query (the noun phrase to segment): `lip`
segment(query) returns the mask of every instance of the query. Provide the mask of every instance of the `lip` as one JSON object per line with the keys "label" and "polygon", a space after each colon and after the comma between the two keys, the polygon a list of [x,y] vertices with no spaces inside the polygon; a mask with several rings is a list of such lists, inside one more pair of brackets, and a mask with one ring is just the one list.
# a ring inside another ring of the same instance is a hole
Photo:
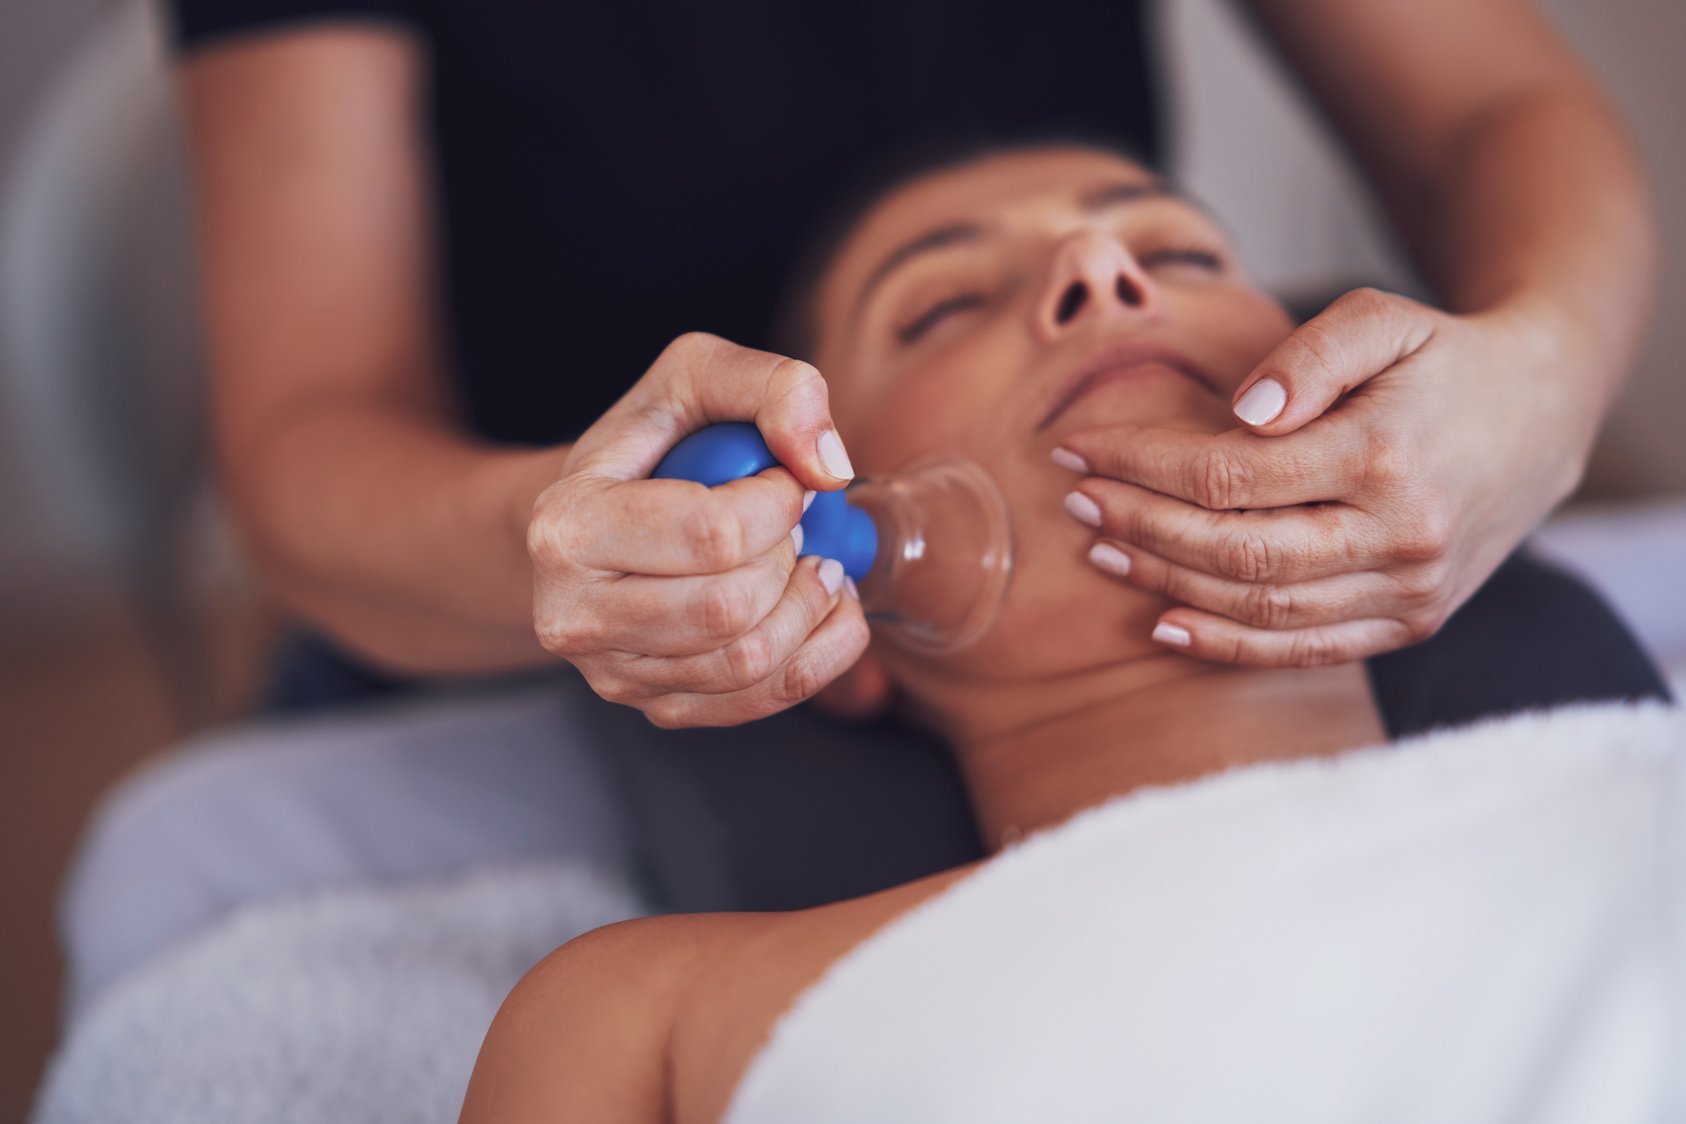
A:
{"label": "lip", "polygon": [[1134,368],[1156,365],[1170,367],[1222,398],[1214,380],[1180,353],[1163,345],[1144,340],[1122,340],[1104,345],[1094,351],[1061,383],[1041,421],[1034,427],[1038,431],[1045,429],[1086,393],[1107,382],[1129,377]]}

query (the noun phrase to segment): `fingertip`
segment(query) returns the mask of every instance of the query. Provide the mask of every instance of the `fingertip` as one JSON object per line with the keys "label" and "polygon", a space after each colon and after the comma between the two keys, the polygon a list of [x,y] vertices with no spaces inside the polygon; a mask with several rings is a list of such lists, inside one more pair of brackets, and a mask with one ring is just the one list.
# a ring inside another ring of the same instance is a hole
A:
{"label": "fingertip", "polygon": [[817,575],[829,598],[834,598],[841,589],[846,578],[844,568],[841,562],[833,558],[823,558],[817,568]]}
{"label": "fingertip", "polygon": [[842,484],[846,484],[854,478],[854,469],[840,437],[834,428],[828,428],[819,435],[815,446],[816,454],[824,471]]}
{"label": "fingertip", "polygon": [[1060,467],[1085,475],[1089,474],[1089,467],[1085,459],[1073,450],[1062,445],[1053,449],[1050,453],[1050,458],[1052,462]]}
{"label": "fingertip", "polygon": [[1152,633],[1152,639],[1166,646],[1178,649],[1187,649],[1192,645],[1193,637],[1190,629],[1171,621],[1162,619],[1156,623]]}
{"label": "fingertip", "polygon": [[1288,392],[1283,383],[1275,378],[1265,377],[1257,380],[1236,398],[1232,407],[1233,414],[1242,424],[1256,428],[1268,426],[1282,417],[1288,402]]}

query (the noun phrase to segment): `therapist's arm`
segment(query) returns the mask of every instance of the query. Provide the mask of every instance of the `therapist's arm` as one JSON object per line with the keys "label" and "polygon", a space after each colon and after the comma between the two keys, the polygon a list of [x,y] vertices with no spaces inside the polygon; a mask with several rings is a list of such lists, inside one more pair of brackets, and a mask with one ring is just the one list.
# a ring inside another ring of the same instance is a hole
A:
{"label": "therapist's arm", "polygon": [[449,391],[439,337],[431,208],[419,135],[422,55],[410,37],[394,29],[321,29],[216,46],[190,57],[181,69],[181,89],[194,169],[212,386],[214,436],[222,487],[254,563],[283,606],[375,663],[414,674],[501,670],[552,660],[534,636],[527,528],[535,497],[558,477],[566,450],[493,448],[463,435]]}
{"label": "therapist's arm", "polygon": [[1581,479],[1595,436],[1631,362],[1652,301],[1654,219],[1638,162],[1617,116],[1581,63],[1531,4],[1515,0],[1250,0],[1251,11],[1358,157],[1433,288],[1439,308],[1367,289],[1347,295],[1288,337],[1238,388],[1234,409],[1242,428],[1213,440],[1123,426],[1074,436],[1067,444],[1095,475],[1079,485],[1102,511],[1101,533],[1130,557],[1129,582],[1182,603],[1162,616],[1168,643],[1202,659],[1264,665],[1307,665],[1367,657],[1430,637]]}
{"label": "therapist's arm", "polygon": [[1248,0],[1258,20],[1358,157],[1445,309],[1463,313],[1523,307],[1552,329],[1570,359],[1541,393],[1560,394],[1586,415],[1577,449],[1583,453],[1624,374],[1653,299],[1655,231],[1650,199],[1631,143],[1616,113],[1585,67],[1531,2],[1512,0]]}
{"label": "therapist's arm", "polygon": [[[250,554],[286,608],[376,664],[411,675],[489,672],[566,659],[602,694],[669,726],[743,723],[802,702],[852,664],[868,642],[865,620],[836,563],[798,557],[794,529],[810,492],[843,488],[853,472],[829,414],[826,382],[811,365],[696,332],[675,339],[573,446],[530,449],[481,443],[462,427],[443,355],[429,155],[422,138],[424,57],[398,29],[318,27],[208,48],[184,65],[183,82],[198,192],[213,391],[213,425],[223,484]],[[688,432],[723,418],[755,422],[782,466],[718,488],[648,477],[662,454]],[[569,371],[533,369],[526,378],[568,378]]]}

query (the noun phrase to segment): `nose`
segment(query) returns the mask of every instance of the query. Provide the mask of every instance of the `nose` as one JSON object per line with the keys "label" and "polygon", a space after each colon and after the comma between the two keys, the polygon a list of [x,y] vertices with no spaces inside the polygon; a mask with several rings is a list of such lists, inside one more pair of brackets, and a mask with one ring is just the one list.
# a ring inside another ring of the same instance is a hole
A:
{"label": "nose", "polygon": [[1063,337],[1076,328],[1087,325],[1092,318],[1122,315],[1150,319],[1158,314],[1160,297],[1150,278],[1118,238],[1099,229],[1085,228],[1067,237],[1056,249],[1051,262],[1046,285],[1036,310],[1036,329],[1049,343]]}

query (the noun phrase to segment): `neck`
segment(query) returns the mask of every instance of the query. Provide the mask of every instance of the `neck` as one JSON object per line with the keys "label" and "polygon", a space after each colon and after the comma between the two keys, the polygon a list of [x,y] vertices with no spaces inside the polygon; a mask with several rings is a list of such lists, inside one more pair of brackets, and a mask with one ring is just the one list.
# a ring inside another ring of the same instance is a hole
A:
{"label": "neck", "polygon": [[965,723],[946,723],[988,846],[993,850],[1019,836],[1059,823],[1085,808],[1142,787],[1175,784],[1244,764],[1327,755],[1385,739],[1361,663],[1312,669],[1253,669],[1211,665],[1166,652],[1091,671],[1059,684],[1042,684],[1018,698],[1002,697],[999,684],[989,687],[987,709],[943,705],[942,713],[969,715]]}

